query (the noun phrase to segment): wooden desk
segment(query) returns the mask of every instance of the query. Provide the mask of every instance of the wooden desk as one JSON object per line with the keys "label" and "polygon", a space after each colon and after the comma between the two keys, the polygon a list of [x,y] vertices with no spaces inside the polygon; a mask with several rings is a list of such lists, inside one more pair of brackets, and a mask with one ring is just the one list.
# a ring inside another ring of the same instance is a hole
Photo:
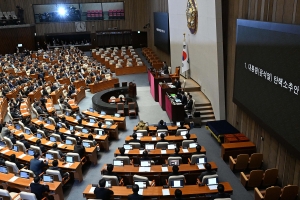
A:
{"label": "wooden desk", "polygon": [[74,97],[76,102],[77,102],[77,104],[83,99],[86,97],[85,90],[84,88],[77,88],[77,90],[76,94],[72,94],[72,97]]}
{"label": "wooden desk", "polygon": [[[169,135],[171,133],[176,133],[176,132],[178,128],[176,125],[171,126],[173,125],[169,126],[167,126],[168,131]],[[157,132],[157,126],[148,126],[148,131],[151,132]],[[189,130],[190,130],[190,129],[189,125],[184,125],[185,128]],[[137,131],[137,127],[135,126],[133,129],[133,131]]]}
{"label": "wooden desk", "polygon": [[[18,177],[15,181],[11,181],[11,177],[12,179],[15,175],[13,173],[3,174],[5,173],[0,173],[0,184],[6,189],[8,188],[6,187],[11,187],[20,189],[21,191],[30,192],[30,185],[33,181],[33,178],[31,178],[27,179]],[[64,198],[62,187],[62,183],[57,181],[52,182],[54,183],[44,182],[42,181],[39,183],[44,184],[45,184],[49,186],[50,192],[53,192],[55,200],[63,200]]]}
{"label": "wooden desk", "polygon": [[166,93],[165,96],[165,108],[168,116],[171,122],[172,121],[174,122],[179,121],[184,121],[185,117],[185,114],[184,105],[180,104],[181,105],[174,105],[171,101],[168,95]]}
{"label": "wooden desk", "polygon": [[59,97],[63,95],[63,90],[66,89],[66,86],[62,86],[64,87],[61,87],[54,91],[50,93],[51,98],[53,99],[53,103],[56,104],[58,104]]}
{"label": "wooden desk", "polygon": [[117,78],[112,78],[112,79],[104,81],[101,81],[97,83],[93,83],[88,85],[90,89],[90,92],[93,93],[97,93],[97,92],[105,90],[110,88],[114,88],[114,84],[117,83],[119,83],[119,79]]}
{"label": "wooden desk", "polygon": [[7,98],[0,98],[0,111],[1,109],[0,116],[0,122],[3,123],[3,121],[7,113],[7,109],[8,105]]}
{"label": "wooden desk", "polygon": [[33,103],[34,101],[34,99],[38,99],[38,101],[41,97],[41,93],[42,87],[38,87],[37,89],[29,93],[28,96],[30,98],[30,102]]}
{"label": "wooden desk", "polygon": [[76,89],[83,87],[85,88],[86,86],[85,80],[83,79],[75,81],[73,83]]}
{"label": "wooden desk", "polygon": [[102,120],[109,119],[111,119],[115,121],[113,122],[117,122],[118,126],[118,128],[125,130],[126,130],[126,117],[117,117],[109,115],[102,115],[95,111],[93,112],[91,112],[87,110],[83,110],[82,113],[86,115],[92,116]]}
{"label": "wooden desk", "polygon": [[223,143],[221,146],[221,156],[223,159],[223,160],[227,161],[229,160],[229,156],[236,157],[240,154],[249,154],[249,155],[256,152],[256,147],[254,143],[250,142],[238,142],[236,143]]}
{"label": "wooden desk", "polygon": [[[165,180],[168,179],[168,174],[172,172],[172,166],[170,166],[166,167],[168,171],[164,171],[161,169],[163,169],[161,165],[152,165],[150,169],[150,172],[143,172],[139,170],[139,167],[136,167],[132,165],[126,165],[122,166],[114,166],[114,168],[113,172],[114,172],[118,174],[118,176],[122,177],[125,185],[129,184],[129,185],[133,183],[133,175],[136,175],[147,176],[149,180],[155,180],[155,184],[156,186],[161,185],[161,186],[166,184]],[[197,177],[199,176],[201,172],[206,171],[204,165],[200,166],[203,167],[201,169],[196,165],[185,164],[181,164],[179,167],[179,173],[185,175],[186,183],[186,185],[194,185],[196,182]],[[217,165],[213,162],[209,162],[211,165],[213,170],[217,171],[218,170]],[[101,174],[103,175],[107,168],[107,164],[102,167]]]}
{"label": "wooden desk", "polygon": [[53,76],[45,76],[45,81],[48,82],[49,81],[53,83],[55,82],[55,77]]}
{"label": "wooden desk", "polygon": [[[199,198],[199,195],[203,196],[204,195],[214,194],[218,192],[217,190],[211,190],[206,186],[188,185],[181,188],[180,188],[184,197],[194,197],[195,199]],[[170,196],[163,196],[162,191],[163,187],[159,186],[155,186],[157,187],[147,187],[149,188],[143,190],[143,194],[144,198],[170,199],[174,200],[174,195],[176,188],[169,188],[170,194]],[[123,199],[127,199],[128,195],[132,194],[132,189],[128,189],[124,186],[112,186],[112,188],[110,188],[114,193],[114,197],[117,197]],[[89,199],[95,198],[91,184],[89,184],[85,189],[83,192],[83,196],[84,198]],[[225,191],[227,193],[231,193],[234,191],[233,190],[229,182],[222,182],[220,183],[224,185]]]}
{"label": "wooden desk", "polygon": [[[58,160],[58,167],[62,169],[62,171],[66,171],[74,173],[74,178],[80,182],[83,180],[82,169],[82,164],[79,162],[75,162],[70,165]],[[10,155],[15,154],[17,159],[22,163],[25,164],[29,164],[31,159],[35,158],[34,157],[19,151],[20,152],[16,152],[5,147],[6,148],[2,148],[0,153],[6,158],[9,159]],[[48,162],[51,163],[51,160]],[[49,165],[51,165],[50,163]]]}
{"label": "wooden desk", "polygon": [[169,82],[172,80],[169,77],[169,75],[159,75],[155,73],[150,71],[151,70],[148,70],[148,74],[150,81],[150,90],[151,94],[156,102],[160,101],[159,100],[158,90],[158,86],[159,82]]}
{"label": "wooden desk", "polygon": [[28,98],[23,98],[23,101],[20,106],[20,111],[22,116],[25,117],[30,116],[30,108],[29,110],[30,106],[30,99]]}
{"label": "wooden desk", "polygon": [[6,94],[6,98],[10,99],[14,98],[15,100],[19,92],[19,90],[20,89],[16,88],[14,89],[8,93]]}
{"label": "wooden desk", "polygon": [[158,87],[159,103],[162,109],[165,110],[165,95],[166,93],[171,94],[176,94],[178,89],[176,88],[171,88],[168,84],[164,83],[160,84],[159,83]]}
{"label": "wooden desk", "polygon": [[58,80],[60,84],[70,85],[70,79],[68,78],[63,78]]}
{"label": "wooden desk", "polygon": [[147,72],[147,67],[145,66],[133,66],[131,67],[127,67],[115,68],[115,72],[117,76],[122,75],[132,74],[145,73]]}
{"label": "wooden desk", "polygon": [[[155,149],[148,152],[148,156],[154,160],[157,161],[157,164],[164,164],[166,159],[172,154],[176,153],[175,152],[174,150],[169,150],[167,149],[165,154],[163,154],[161,149]],[[125,155],[129,156],[129,158],[134,160],[134,163],[138,164],[139,163],[139,159],[143,156],[142,154],[144,150],[134,149],[132,150],[128,150],[130,151],[126,154],[125,152]],[[182,157],[182,162],[184,163],[188,163],[188,158],[192,158],[190,157],[196,152],[196,148],[187,148],[188,152],[183,152],[182,148],[180,148],[180,152],[179,153]],[[206,154],[206,150],[204,146],[201,147],[201,152],[202,154]],[[120,155],[119,149],[116,149],[114,153],[115,157],[119,155]]]}
{"label": "wooden desk", "polygon": [[[144,136],[140,138],[140,143],[154,143],[156,144],[161,138],[161,137]],[[167,142],[180,143],[182,143],[183,139],[184,140],[186,139],[182,136],[178,136],[170,135],[165,137],[165,140],[167,140]],[[191,136],[190,135],[190,140],[194,140],[197,141],[197,137],[196,134],[190,134]],[[125,142],[128,143],[129,143],[130,140],[133,139],[131,136],[127,136],[125,139]]]}

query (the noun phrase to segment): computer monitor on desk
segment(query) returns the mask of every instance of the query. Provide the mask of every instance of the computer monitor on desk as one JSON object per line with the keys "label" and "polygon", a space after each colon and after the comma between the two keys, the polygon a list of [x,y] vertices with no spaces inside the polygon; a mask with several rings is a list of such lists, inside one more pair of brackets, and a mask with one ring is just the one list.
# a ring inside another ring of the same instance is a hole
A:
{"label": "computer monitor on desk", "polygon": [[155,145],[150,143],[146,143],[148,144],[145,144],[145,149],[148,150],[154,150],[155,149]]}
{"label": "computer monitor on desk", "polygon": [[143,167],[151,167],[151,161],[149,160],[141,160],[140,162],[140,166]]}
{"label": "computer monitor on desk", "polygon": [[173,159],[168,161],[169,162],[169,166],[174,166],[175,165],[179,166],[180,165],[180,161],[176,159]]}
{"label": "computer monitor on desk", "polygon": [[184,180],[180,179],[176,180],[173,180],[169,181],[172,183],[170,184],[172,188],[179,188],[184,187]]}
{"label": "computer monitor on desk", "polygon": [[116,166],[124,166],[123,160],[113,160],[113,165]]}
{"label": "computer monitor on desk", "polygon": [[29,179],[30,177],[30,173],[29,172],[21,171],[20,172],[20,177],[23,178]]}

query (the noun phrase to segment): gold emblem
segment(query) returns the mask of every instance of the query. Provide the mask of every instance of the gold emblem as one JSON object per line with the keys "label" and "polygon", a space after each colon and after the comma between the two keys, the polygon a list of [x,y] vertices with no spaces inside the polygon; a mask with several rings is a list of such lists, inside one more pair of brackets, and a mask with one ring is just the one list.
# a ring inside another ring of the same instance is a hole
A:
{"label": "gold emblem", "polygon": [[195,0],[188,0],[187,3],[186,13],[187,21],[187,26],[192,34],[195,34],[197,32],[198,20],[198,15],[197,6]]}

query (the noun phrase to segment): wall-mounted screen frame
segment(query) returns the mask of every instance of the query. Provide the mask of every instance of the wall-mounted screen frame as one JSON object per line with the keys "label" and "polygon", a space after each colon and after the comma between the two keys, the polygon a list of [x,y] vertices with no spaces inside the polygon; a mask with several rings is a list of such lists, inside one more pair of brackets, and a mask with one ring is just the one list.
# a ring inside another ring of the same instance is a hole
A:
{"label": "wall-mounted screen frame", "polygon": [[86,21],[105,20],[124,20],[125,18],[124,4],[123,0],[118,2],[94,3],[74,3],[52,4],[33,4],[33,9],[34,19],[36,24],[41,23],[64,22]]}

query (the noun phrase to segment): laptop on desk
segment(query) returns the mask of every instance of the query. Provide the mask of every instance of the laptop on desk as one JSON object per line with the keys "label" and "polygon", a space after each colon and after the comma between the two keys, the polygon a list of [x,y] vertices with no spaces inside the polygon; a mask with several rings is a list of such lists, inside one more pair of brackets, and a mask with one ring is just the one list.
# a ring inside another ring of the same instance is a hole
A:
{"label": "laptop on desk", "polygon": [[116,166],[124,166],[123,160],[113,160],[113,165]]}
{"label": "laptop on desk", "polygon": [[30,173],[29,172],[21,171],[20,172],[20,177],[23,178],[29,179],[30,177]]}
{"label": "laptop on desk", "polygon": [[180,179],[181,180],[171,180],[171,187],[174,188],[180,188],[184,187],[184,180]]}
{"label": "laptop on desk", "polygon": [[53,180],[54,180],[52,175],[48,175],[44,174],[43,177],[43,181],[46,182],[51,182],[52,184]]}
{"label": "laptop on desk", "polygon": [[145,149],[148,150],[154,150],[155,149],[155,145],[153,144],[148,143],[146,144],[145,145]]}
{"label": "laptop on desk", "polygon": [[207,186],[208,186],[210,190],[216,190],[218,185],[218,178],[216,177],[212,177],[214,178],[208,178],[207,181]]}
{"label": "laptop on desk", "polygon": [[143,167],[151,167],[151,161],[149,160],[141,160],[140,162],[140,166]]}
{"label": "laptop on desk", "polygon": [[147,184],[146,181],[135,181],[134,184],[137,184],[139,187],[139,189],[143,189],[147,188]]}
{"label": "laptop on desk", "polygon": [[64,160],[68,163],[74,163],[74,157],[72,156],[66,156],[66,160]]}

